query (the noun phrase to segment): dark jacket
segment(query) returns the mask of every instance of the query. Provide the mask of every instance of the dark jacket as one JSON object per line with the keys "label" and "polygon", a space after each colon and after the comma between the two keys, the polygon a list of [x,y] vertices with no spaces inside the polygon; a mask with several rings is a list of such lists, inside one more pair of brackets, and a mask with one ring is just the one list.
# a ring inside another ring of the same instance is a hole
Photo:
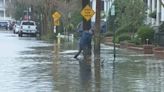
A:
{"label": "dark jacket", "polygon": [[83,32],[80,39],[80,44],[79,42],[80,48],[82,48],[83,49],[88,47],[91,48],[92,35],[93,34],[87,31],[83,31]]}

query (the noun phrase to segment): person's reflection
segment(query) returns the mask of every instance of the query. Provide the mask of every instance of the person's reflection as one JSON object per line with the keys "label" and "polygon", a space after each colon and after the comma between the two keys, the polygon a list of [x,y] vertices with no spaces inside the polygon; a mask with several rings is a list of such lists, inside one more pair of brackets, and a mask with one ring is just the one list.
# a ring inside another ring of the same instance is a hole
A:
{"label": "person's reflection", "polygon": [[101,92],[101,70],[100,61],[100,57],[99,59],[95,59],[94,63],[95,63],[94,67],[95,75],[95,84],[96,82],[95,86],[96,92]]}
{"label": "person's reflection", "polygon": [[91,87],[92,89],[91,83],[91,78],[92,74],[91,69],[91,65],[90,61],[91,63],[91,58],[89,57],[87,58],[82,59],[84,60],[79,60],[80,71],[80,75],[81,83],[82,87],[81,87],[83,91],[84,92],[92,92],[92,91]]}

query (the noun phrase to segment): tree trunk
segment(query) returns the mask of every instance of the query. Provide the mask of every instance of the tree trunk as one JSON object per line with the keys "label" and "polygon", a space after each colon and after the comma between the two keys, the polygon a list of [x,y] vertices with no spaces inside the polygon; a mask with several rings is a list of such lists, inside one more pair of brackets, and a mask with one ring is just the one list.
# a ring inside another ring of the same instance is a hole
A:
{"label": "tree trunk", "polygon": [[96,20],[95,29],[94,42],[94,54],[95,58],[98,58],[99,60],[100,56],[100,38],[101,40],[100,33],[100,24],[101,16],[100,18],[101,8],[101,0],[96,0]]}

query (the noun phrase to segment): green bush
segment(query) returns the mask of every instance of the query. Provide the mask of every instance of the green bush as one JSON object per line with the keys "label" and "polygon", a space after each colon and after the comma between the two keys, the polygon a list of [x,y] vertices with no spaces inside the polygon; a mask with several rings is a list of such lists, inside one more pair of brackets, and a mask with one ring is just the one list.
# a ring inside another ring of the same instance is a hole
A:
{"label": "green bush", "polygon": [[134,43],[136,45],[141,45],[141,40],[138,38],[134,38],[128,41],[130,43]]}
{"label": "green bush", "polygon": [[103,34],[105,35],[103,36],[108,37],[113,36],[113,32],[109,31]]}
{"label": "green bush", "polygon": [[164,32],[164,21],[159,27],[159,31],[162,32]]}
{"label": "green bush", "polygon": [[123,26],[118,28],[116,32],[116,35],[121,35],[123,33],[124,34],[129,32],[130,29],[131,31],[130,26],[131,25],[127,24]]}
{"label": "green bush", "polygon": [[143,26],[139,28],[137,32],[138,38],[141,38],[142,43],[146,43],[146,39],[149,39],[149,43],[152,43],[154,39],[154,31],[151,27],[147,26]]}
{"label": "green bush", "polygon": [[131,37],[127,34],[122,34],[117,37],[118,39],[117,38],[118,42],[119,43],[122,41],[127,41],[131,40]]}

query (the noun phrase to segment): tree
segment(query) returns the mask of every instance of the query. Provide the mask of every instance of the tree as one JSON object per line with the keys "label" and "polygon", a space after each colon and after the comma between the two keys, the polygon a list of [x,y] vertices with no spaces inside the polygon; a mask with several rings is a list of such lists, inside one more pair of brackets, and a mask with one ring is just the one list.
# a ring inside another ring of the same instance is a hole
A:
{"label": "tree", "polygon": [[62,15],[62,20],[64,27],[65,25],[66,30],[70,31],[68,27],[68,26],[73,25],[73,26],[77,26],[77,25],[81,20],[80,12],[81,8],[81,5],[78,0],[62,0],[60,1],[61,0],[57,1],[56,6],[57,4],[56,8],[57,6],[57,11],[59,11]]}
{"label": "tree", "polygon": [[[116,18],[115,20],[117,28],[116,26],[116,28],[117,32],[122,33],[127,33],[132,34],[132,37],[134,37],[134,35],[137,30],[140,26],[144,24],[144,19],[146,14],[145,11],[146,7],[143,5],[145,5],[143,0],[115,0],[116,10]],[[125,28],[126,30],[123,29]]]}
{"label": "tree", "polygon": [[[52,12],[53,13],[56,11],[60,12],[62,15],[62,21],[65,26],[69,25],[69,23],[76,24],[78,24],[79,20],[77,19],[73,19],[76,18],[80,18],[76,16],[80,10],[80,5],[77,0],[12,0],[12,2],[10,6],[8,8],[10,11],[12,15],[16,19],[20,19],[23,15],[24,10],[26,10],[30,7],[32,8],[32,12],[33,20],[39,22],[41,29],[41,34],[48,35],[48,34],[52,34],[53,26]],[[68,14],[73,17],[75,17],[71,19],[69,19],[67,15],[69,15]],[[16,12],[13,12],[14,11]]]}
{"label": "tree", "polygon": [[19,19],[23,16],[23,12],[25,9],[26,5],[20,0],[14,0],[16,1],[12,0],[10,4],[9,2],[7,6],[9,7],[7,7],[7,11],[9,11],[9,13],[17,20],[21,20]]}
{"label": "tree", "polygon": [[9,5],[12,5],[7,8],[11,11],[15,11],[16,12],[12,12],[12,16],[17,20],[23,19],[24,13],[25,10],[29,12],[29,8],[33,9],[32,10],[32,14],[31,12],[32,19],[36,21],[37,22],[41,22],[38,24],[42,24],[39,26],[41,27],[40,30],[41,34],[45,34],[44,35],[52,32],[48,30],[51,30],[52,29],[51,24],[52,24],[51,21],[51,16],[53,8],[55,5],[55,1],[57,0],[12,0],[11,4]]}

